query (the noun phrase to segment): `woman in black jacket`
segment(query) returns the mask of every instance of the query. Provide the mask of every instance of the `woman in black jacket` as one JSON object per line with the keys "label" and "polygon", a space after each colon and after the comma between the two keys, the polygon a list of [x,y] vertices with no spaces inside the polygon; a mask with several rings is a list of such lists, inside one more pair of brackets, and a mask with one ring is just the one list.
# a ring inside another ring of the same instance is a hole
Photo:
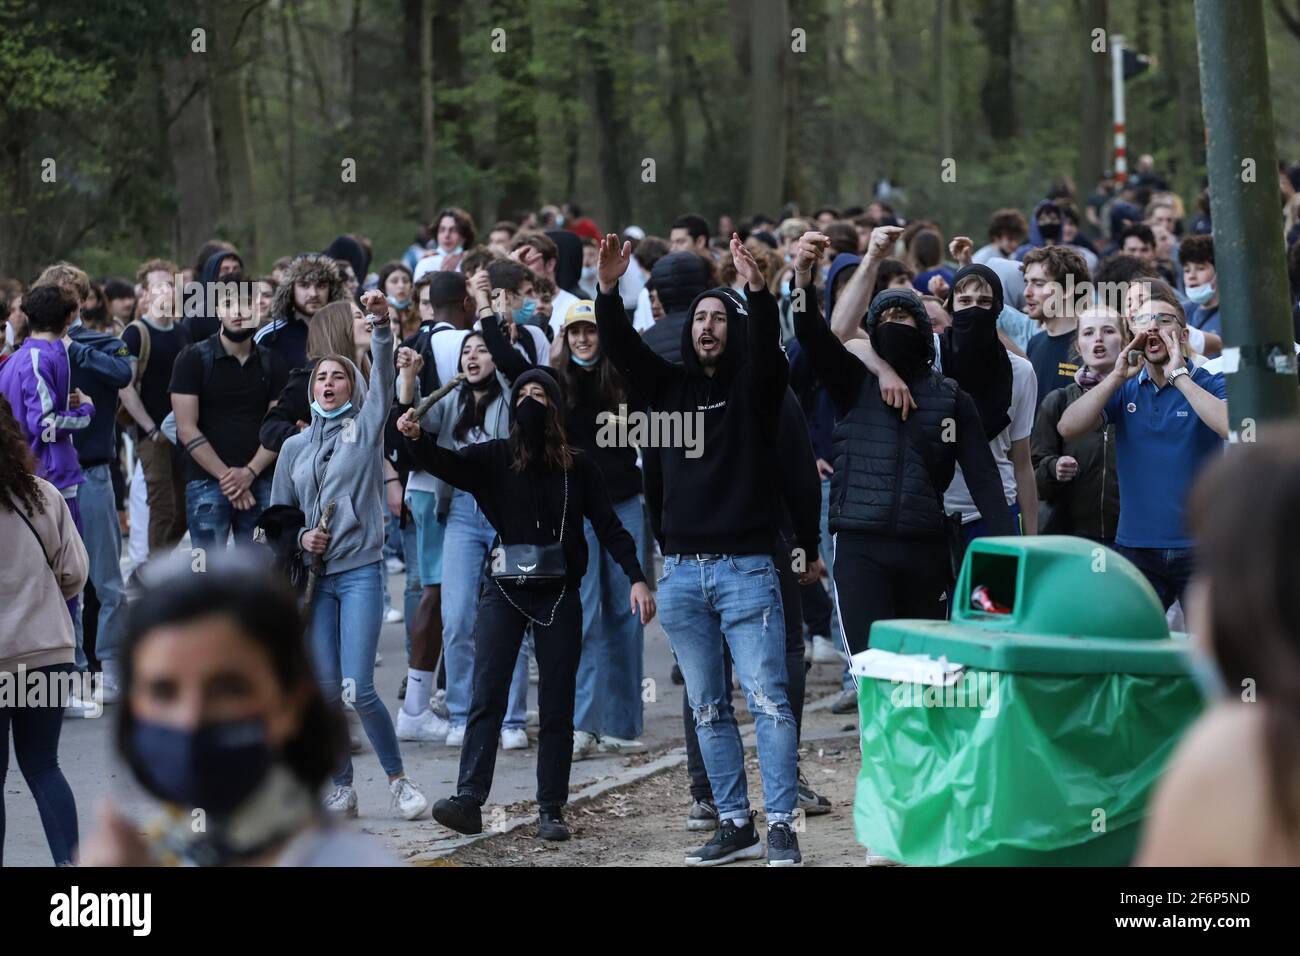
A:
{"label": "woman in black jacket", "polygon": [[1111,311],[1094,306],[1085,311],[1078,319],[1076,347],[1083,363],[1073,384],[1051,391],[1040,404],[1031,439],[1031,454],[1040,498],[1052,505],[1052,514],[1046,532],[1084,536],[1106,545],[1112,545],[1118,523],[1120,503],[1115,451],[1115,425],[1109,423],[1079,438],[1062,439],[1056,427],[1066,408],[1111,372],[1130,336],[1123,319]]}
{"label": "woman in black jacket", "polygon": [[910,390],[916,408],[901,412],[887,405],[854,340],[847,346],[832,334],[816,305],[812,270],[829,240],[815,231],[801,238],[795,264],[797,287],[805,292],[805,308],[796,312],[796,334],[835,406],[829,528],[835,535],[834,581],[844,640],[850,655],[866,649],[871,624],[880,618],[942,618],[942,596],[951,579],[947,521],[942,505],[943,494],[959,462],[973,498],[993,534],[1013,534],[1014,527],[975,402],[951,380],[933,371],[934,339],[923,303],[912,289],[887,289],[870,303],[865,327],[875,352],[893,368]]}
{"label": "woman in black jacket", "polygon": [[[584,527],[589,557],[581,588],[583,611],[583,650],[577,677],[573,758],[582,759],[595,750],[618,753],[642,750],[643,712],[642,696],[644,628],[624,611],[630,595],[616,559],[601,546],[590,523]],[[565,431],[572,445],[596,463],[618,519],[633,538],[639,555],[644,553],[646,521],[636,447],[627,442],[600,441],[600,433],[632,411],[645,411],[645,400],[629,387],[601,350],[592,302],[580,299],[562,316],[556,374],[563,386]],[[480,270],[469,283],[478,305],[484,339],[501,373],[512,383],[534,366],[503,335],[499,317],[491,313],[487,270]]]}
{"label": "woman in black jacket", "polygon": [[[614,514],[600,471],[592,458],[569,446],[561,419],[563,403],[559,384],[549,370],[529,369],[513,382],[510,399],[510,437],[471,445],[457,451],[438,446],[409,412],[398,422],[413,459],[428,472],[473,495],[499,537],[492,553],[492,578],[484,588],[473,635],[476,648],[473,695],[461,758],[457,795],[434,804],[434,819],[461,833],[482,832],[481,807],[489,794],[496,756],[496,741],[504,718],[511,676],[526,628],[532,624],[538,663],[540,726],[538,760],[539,837],[563,841],[570,835],[560,811],[567,798],[572,748],[576,675],[582,646],[582,611],[579,588],[589,559],[582,518],[589,520],[601,545],[613,556],[632,583],[629,604],[644,626],[655,614],[655,601],[646,584],[633,539]],[[526,579],[553,561],[562,575],[545,583]],[[520,559],[518,546],[531,546],[531,555]]]}

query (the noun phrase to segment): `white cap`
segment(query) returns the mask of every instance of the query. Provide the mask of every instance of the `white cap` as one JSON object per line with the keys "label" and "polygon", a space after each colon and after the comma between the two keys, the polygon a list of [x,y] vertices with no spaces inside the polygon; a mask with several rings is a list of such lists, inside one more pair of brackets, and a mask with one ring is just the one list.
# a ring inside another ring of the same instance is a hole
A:
{"label": "white cap", "polygon": [[638,226],[632,224],[625,228],[623,234],[624,238],[631,239],[639,241],[645,238],[645,231]]}

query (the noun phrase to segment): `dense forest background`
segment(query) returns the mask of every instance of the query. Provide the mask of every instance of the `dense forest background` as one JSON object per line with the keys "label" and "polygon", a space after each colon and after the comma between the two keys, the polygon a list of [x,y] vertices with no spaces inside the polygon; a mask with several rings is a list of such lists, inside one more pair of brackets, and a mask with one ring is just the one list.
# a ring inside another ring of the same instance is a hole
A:
{"label": "dense forest background", "polygon": [[[678,212],[777,215],[784,201],[865,205],[881,177],[903,190],[900,213],[937,217],[948,231],[981,235],[989,212],[1002,205],[1032,206],[1058,174],[1073,175],[1081,199],[1111,162],[1109,56],[1091,51],[1094,27],[1125,35],[1127,46],[1157,59],[1154,68],[1127,83],[1129,155],[1151,152],[1172,186],[1191,202],[1203,176],[1204,145],[1192,0],[485,0],[0,0],[0,274],[25,277],[53,258],[72,257],[94,274],[127,273],[144,256],[169,253],[185,263],[209,235],[230,239],[259,270],[284,253],[321,248],[339,231],[372,236],[378,261],[397,255],[439,206],[461,204],[484,226],[546,202],[575,201],[604,228],[636,223],[661,235]],[[1300,0],[1266,2],[1279,155],[1300,156]],[[956,182],[941,178],[943,159],[956,159]]]}

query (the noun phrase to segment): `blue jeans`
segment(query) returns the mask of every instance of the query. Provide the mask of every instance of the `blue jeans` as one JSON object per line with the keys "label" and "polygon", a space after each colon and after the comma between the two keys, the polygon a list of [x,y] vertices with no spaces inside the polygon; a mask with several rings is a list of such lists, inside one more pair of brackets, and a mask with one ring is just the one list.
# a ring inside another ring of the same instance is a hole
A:
{"label": "blue jeans", "polygon": [[251,543],[255,526],[262,513],[270,504],[272,483],[270,477],[258,477],[249,488],[257,503],[247,510],[237,510],[222,492],[216,478],[196,479],[187,482],[185,492],[186,517],[193,547],[207,548],[225,548],[232,529],[237,543]]}
{"label": "blue jeans", "polygon": [[418,553],[416,524],[413,518],[408,518],[406,525],[401,531],[404,553],[412,558],[406,561],[405,582],[403,598],[403,606],[405,630],[405,649],[409,661],[411,646],[411,629],[413,620],[420,601],[422,588],[420,581],[419,568],[413,557]]}
{"label": "blue jeans", "polygon": [[[630,611],[630,583],[620,565],[602,548],[589,521],[584,523],[589,562],[580,589],[583,618],[583,641],[576,686],[574,721],[575,729],[629,739],[638,738],[643,731],[642,692],[644,631],[638,616]],[[638,557],[643,551],[645,525],[643,499],[638,495],[615,504],[614,511],[635,542]]]}
{"label": "blue jeans", "polygon": [[[11,726],[18,765],[36,803],[55,866],[71,864],[78,844],[78,823],[74,795],[58,764],[58,747],[63,721],[63,707],[59,706],[28,707],[0,707],[0,863],[3,863],[3,847],[5,835],[4,784],[8,769],[9,739]],[[50,680],[57,674],[73,671],[69,664],[32,668],[28,674],[42,673]]]}
{"label": "blue jeans", "polygon": [[734,555],[700,559],[693,555],[667,555],[658,587],[660,618],[685,679],[686,691],[694,712],[699,742],[720,818],[747,821],[749,809],[743,747],[734,715],[726,703],[730,695],[724,676],[723,645],[725,641],[754,719],[768,824],[792,819],[797,797],[797,729],[787,696],[786,629],[777,578],[771,557],[764,555]]}
{"label": "blue jeans", "polygon": [[[123,582],[120,569],[121,535],[109,465],[105,464],[84,469],[85,479],[78,492],[83,528],[83,541],[88,554],[89,576],[99,603],[95,650],[100,661],[115,661],[125,631],[126,621],[126,607]],[[86,667],[80,641],[78,647],[78,668]]]}
{"label": "blue jeans", "polygon": [[[475,652],[474,629],[485,571],[496,532],[471,495],[456,490],[450,507],[443,547],[442,592],[443,658],[446,675],[446,701],[452,725],[464,726],[468,720],[473,689]],[[528,678],[527,652],[521,647],[514,670],[503,728],[522,729],[526,726]]]}
{"label": "blue jeans", "polygon": [[[375,653],[382,623],[384,576],[382,560],[355,569],[319,577],[310,610],[309,645],[317,678],[327,703],[335,704],[347,693],[385,773],[391,777],[402,773],[403,767],[399,747],[391,717],[375,689],[373,679]],[[350,785],[354,776],[350,754],[344,754],[342,762],[334,777],[335,786]]]}
{"label": "blue jeans", "polygon": [[1194,567],[1194,550],[1187,548],[1158,549],[1152,548],[1133,548],[1116,544],[1115,549],[1136,566],[1153,586],[1166,612],[1181,597],[1193,573]]}

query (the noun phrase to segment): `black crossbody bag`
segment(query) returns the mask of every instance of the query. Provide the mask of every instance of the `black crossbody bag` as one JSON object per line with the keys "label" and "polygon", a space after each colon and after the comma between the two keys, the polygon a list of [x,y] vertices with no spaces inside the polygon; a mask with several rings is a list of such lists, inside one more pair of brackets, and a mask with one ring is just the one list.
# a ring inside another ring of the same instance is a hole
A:
{"label": "black crossbody bag", "polygon": [[[491,576],[506,600],[531,622],[540,626],[550,626],[567,589],[567,564],[563,549],[563,541],[569,492],[568,470],[563,470],[564,489],[562,512],[558,541],[550,544],[503,544],[499,538],[491,560]],[[502,583],[512,583],[516,588],[541,590],[561,586],[561,591],[546,622],[537,620],[514,603]]]}

